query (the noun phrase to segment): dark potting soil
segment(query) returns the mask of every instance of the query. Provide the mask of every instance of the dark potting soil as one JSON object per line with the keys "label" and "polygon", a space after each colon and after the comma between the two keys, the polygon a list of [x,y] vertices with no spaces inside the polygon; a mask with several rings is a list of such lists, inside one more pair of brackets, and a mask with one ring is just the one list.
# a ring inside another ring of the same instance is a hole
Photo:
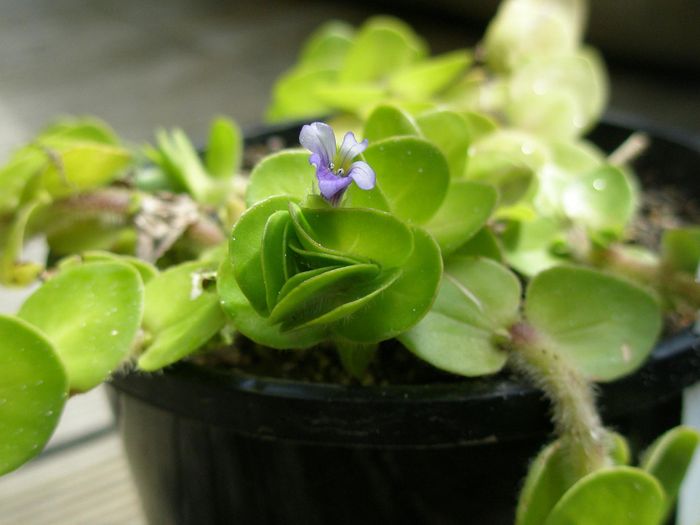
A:
{"label": "dark potting soil", "polygon": [[[260,346],[244,337],[238,335],[232,345],[192,357],[192,361],[207,366],[235,370],[258,376],[317,383],[379,385],[399,384],[408,385],[465,381],[463,377],[440,371],[417,358],[394,339],[380,344],[375,358],[361,380],[352,377],[343,367],[336,351],[329,345],[323,345],[304,350],[277,350]],[[659,184],[660,177],[650,169],[636,172],[644,190],[638,213],[629,230],[629,240],[653,251],[658,251],[663,231],[671,228],[700,224],[700,205],[675,186]],[[273,135],[263,144],[247,147],[244,156],[244,169],[249,170],[268,154],[296,144],[287,144],[283,137]],[[694,315],[670,313],[665,318],[664,336],[676,333],[694,323]],[[512,374],[506,370],[500,373],[507,376]]]}

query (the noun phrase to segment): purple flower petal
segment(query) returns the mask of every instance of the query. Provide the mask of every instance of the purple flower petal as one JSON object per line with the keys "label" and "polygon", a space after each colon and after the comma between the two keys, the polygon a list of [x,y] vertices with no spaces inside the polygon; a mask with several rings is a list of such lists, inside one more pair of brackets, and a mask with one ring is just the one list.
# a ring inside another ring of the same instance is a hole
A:
{"label": "purple flower petal", "polygon": [[368,140],[366,139],[361,142],[357,142],[353,132],[347,132],[344,137],[343,141],[338,153],[338,167],[346,166],[347,163],[363,152],[368,147]]}
{"label": "purple flower petal", "polygon": [[372,168],[365,161],[357,161],[352,164],[346,178],[354,180],[357,185],[360,189],[367,190],[374,188],[376,180],[376,175]]}
{"label": "purple flower petal", "polygon": [[353,179],[349,177],[339,177],[334,174],[327,168],[322,167],[317,169],[317,177],[320,191],[322,196],[332,204],[335,205],[340,201],[347,187],[351,184]]}
{"label": "purple flower petal", "polygon": [[334,133],[330,126],[324,123],[319,122],[315,122],[309,125],[304,125],[301,130],[299,140],[301,145],[318,156],[317,158],[318,162],[317,166],[324,165],[328,166],[334,157],[336,152],[336,141]]}

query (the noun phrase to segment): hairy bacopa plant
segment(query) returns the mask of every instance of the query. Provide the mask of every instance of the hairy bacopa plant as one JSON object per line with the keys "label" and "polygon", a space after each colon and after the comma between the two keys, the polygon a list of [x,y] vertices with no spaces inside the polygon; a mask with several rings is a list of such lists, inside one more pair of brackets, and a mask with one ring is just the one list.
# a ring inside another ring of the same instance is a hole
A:
{"label": "hairy bacopa plant", "polygon": [[[266,348],[303,349],[323,344],[335,346],[348,373],[360,380],[382,341],[395,339],[419,359],[454,375],[477,378],[509,368],[540,387],[551,401],[556,437],[532,462],[517,506],[517,525],[585,523],[660,524],[670,512],[699,435],[683,426],[663,434],[634,467],[625,438],[606,428],[596,409],[594,382],[611,382],[640,368],[662,331],[662,314],[672,312],[691,320],[700,306],[700,285],[694,280],[700,258],[698,225],[681,224],[663,234],[659,251],[641,247],[628,233],[639,206],[640,186],[630,165],[639,136],[609,156],[581,137],[601,115],[606,97],[605,70],[596,54],[580,44],[586,5],[579,1],[507,0],[477,48],[429,58],[426,43],[400,20],[373,18],[358,30],[333,22],[312,35],[295,66],[276,84],[269,118],[309,117],[298,138],[302,147],[269,153],[241,178],[241,136],[232,121],[215,120],[205,154],[201,156],[180,130],[158,132],[155,146],[129,151],[104,123],[74,119],[50,127],[17,152],[0,171],[0,281],[19,285],[44,280],[15,316],[0,316],[0,473],[11,471],[38,453],[49,438],[68,396],[89,390],[122,366],[153,372],[204,350],[215,352],[243,336]],[[25,237],[44,234],[52,255],[47,266],[21,261]],[[333,114],[329,122],[316,121],[319,114]],[[339,145],[332,126],[345,132]]]}

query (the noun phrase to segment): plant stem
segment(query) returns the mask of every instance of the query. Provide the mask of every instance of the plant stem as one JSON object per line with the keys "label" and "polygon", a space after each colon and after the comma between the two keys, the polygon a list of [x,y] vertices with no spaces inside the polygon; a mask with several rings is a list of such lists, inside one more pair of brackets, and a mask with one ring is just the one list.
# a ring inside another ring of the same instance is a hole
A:
{"label": "plant stem", "polygon": [[567,451],[566,455],[571,462],[572,473],[579,478],[610,464],[609,454],[610,444],[609,433],[604,427],[595,405],[595,395],[593,386],[576,367],[569,363],[565,357],[550,349],[531,326],[524,322],[520,322],[511,327],[511,355],[510,364],[517,370],[529,377],[546,395],[552,404],[552,417],[556,432],[562,445]]}

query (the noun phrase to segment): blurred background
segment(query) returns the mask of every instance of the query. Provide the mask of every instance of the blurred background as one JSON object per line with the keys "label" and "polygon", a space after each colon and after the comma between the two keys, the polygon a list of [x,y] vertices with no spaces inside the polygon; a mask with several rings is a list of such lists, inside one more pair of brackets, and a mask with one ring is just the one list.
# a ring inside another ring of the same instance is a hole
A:
{"label": "blurred background", "polygon": [[[232,0],[2,0],[0,7],[0,158],[5,159],[8,153],[57,115],[92,114],[109,122],[125,140],[136,143],[150,140],[155,127],[182,126],[197,144],[203,143],[210,118],[220,113],[233,117],[247,130],[259,127],[274,80],[294,62],[301,43],[318,24],[333,17],[358,24],[371,14],[384,13],[401,16],[425,37],[435,53],[476,44],[498,4],[497,0],[413,0],[377,1],[263,0],[239,3]],[[700,2],[693,0],[592,0],[589,41],[601,49],[609,64],[611,79],[610,115],[629,115],[633,121],[674,129],[689,140],[700,143],[700,37],[695,26],[700,18]],[[37,461],[0,481],[0,521],[4,524],[139,524],[143,521],[102,392],[96,391],[70,403],[59,431],[45,454]],[[0,312],[13,309],[10,303],[0,305]]]}

